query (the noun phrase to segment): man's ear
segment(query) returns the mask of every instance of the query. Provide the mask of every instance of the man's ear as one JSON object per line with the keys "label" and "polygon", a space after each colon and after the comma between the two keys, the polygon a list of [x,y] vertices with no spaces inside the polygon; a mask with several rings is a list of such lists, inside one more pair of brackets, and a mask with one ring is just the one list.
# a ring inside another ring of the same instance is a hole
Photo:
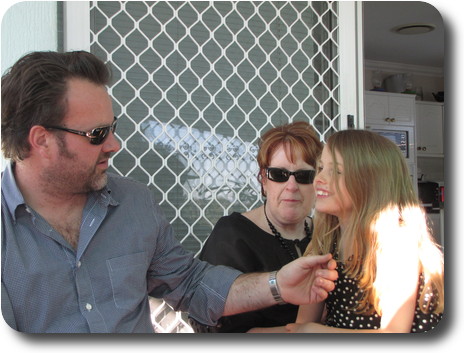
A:
{"label": "man's ear", "polygon": [[30,129],[29,134],[29,141],[31,148],[31,152],[38,153],[44,157],[48,157],[49,156],[51,144],[53,137],[52,133],[50,132],[42,126],[36,125]]}

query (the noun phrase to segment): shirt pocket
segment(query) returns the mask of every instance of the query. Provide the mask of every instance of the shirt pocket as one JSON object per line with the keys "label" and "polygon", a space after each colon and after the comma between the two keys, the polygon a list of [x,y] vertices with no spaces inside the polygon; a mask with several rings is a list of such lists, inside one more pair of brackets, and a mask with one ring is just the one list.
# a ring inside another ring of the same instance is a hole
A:
{"label": "shirt pocket", "polygon": [[135,310],[140,303],[147,297],[147,288],[146,277],[148,267],[146,254],[144,251],[107,260],[107,263],[115,304],[117,308]]}

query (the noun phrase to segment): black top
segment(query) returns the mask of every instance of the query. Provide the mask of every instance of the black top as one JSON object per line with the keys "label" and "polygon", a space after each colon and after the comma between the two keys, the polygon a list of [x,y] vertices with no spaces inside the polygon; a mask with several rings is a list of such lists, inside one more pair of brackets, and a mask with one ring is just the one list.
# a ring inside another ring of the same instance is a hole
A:
{"label": "black top", "polygon": [[[235,212],[230,215],[220,218],[203,248],[199,258],[215,265],[225,265],[233,267],[245,273],[254,272],[268,272],[280,269],[284,265],[292,261],[291,256],[274,235],[266,232],[240,213]],[[286,304],[273,306],[265,309],[221,318],[217,327],[211,328],[192,323],[193,329],[198,332],[245,332],[254,327],[268,327],[281,326],[295,322],[298,309],[296,305]],[[285,240],[291,250],[295,252],[295,246],[299,247],[302,254],[310,241],[309,236],[300,241]]]}
{"label": "black top", "polygon": [[[326,318],[326,325],[339,328],[354,329],[380,329],[381,317],[375,311],[372,315],[358,314],[353,310],[357,301],[361,299],[362,294],[359,289],[357,280],[351,278],[347,276],[344,270],[344,264],[338,261],[337,270],[339,276],[335,283],[335,290],[331,292],[326,300],[327,317]],[[442,317],[442,314],[424,313],[420,310],[420,303],[419,301],[420,293],[424,285],[424,280],[421,274],[419,281],[419,288],[411,333],[425,332],[433,329],[438,324]],[[437,304],[432,295],[431,307],[433,308]]]}

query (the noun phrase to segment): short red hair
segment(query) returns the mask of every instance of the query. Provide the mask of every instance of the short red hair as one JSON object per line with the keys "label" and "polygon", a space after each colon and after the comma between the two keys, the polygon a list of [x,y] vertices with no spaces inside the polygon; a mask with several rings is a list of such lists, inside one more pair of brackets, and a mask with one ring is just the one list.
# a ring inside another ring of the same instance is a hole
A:
{"label": "short red hair", "polygon": [[259,168],[258,179],[259,183],[262,184],[262,179],[273,155],[280,146],[285,146],[287,157],[293,163],[298,156],[302,156],[304,161],[314,167],[316,167],[316,163],[322,151],[323,145],[320,141],[315,129],[308,123],[303,121],[298,121],[292,123],[286,124],[272,128],[264,133],[261,138],[257,158]]}

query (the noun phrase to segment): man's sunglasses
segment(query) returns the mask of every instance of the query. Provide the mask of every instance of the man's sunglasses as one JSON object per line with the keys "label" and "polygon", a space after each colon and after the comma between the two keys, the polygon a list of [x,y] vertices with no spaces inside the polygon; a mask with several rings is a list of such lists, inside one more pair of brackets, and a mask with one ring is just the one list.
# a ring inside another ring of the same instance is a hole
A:
{"label": "man's sunglasses", "polygon": [[118,118],[114,117],[114,121],[111,125],[99,127],[95,128],[88,132],[70,129],[62,127],[56,126],[43,126],[47,129],[52,129],[59,130],[75,134],[86,137],[90,140],[90,143],[94,145],[98,145],[102,144],[108,135],[109,135],[110,131],[114,133],[116,129],[117,123],[117,119]]}
{"label": "man's sunglasses", "polygon": [[266,168],[266,175],[269,180],[280,183],[288,181],[291,175],[294,175],[296,182],[300,184],[311,184],[313,183],[316,172],[315,170],[299,170],[292,172],[285,169],[277,168]]}

